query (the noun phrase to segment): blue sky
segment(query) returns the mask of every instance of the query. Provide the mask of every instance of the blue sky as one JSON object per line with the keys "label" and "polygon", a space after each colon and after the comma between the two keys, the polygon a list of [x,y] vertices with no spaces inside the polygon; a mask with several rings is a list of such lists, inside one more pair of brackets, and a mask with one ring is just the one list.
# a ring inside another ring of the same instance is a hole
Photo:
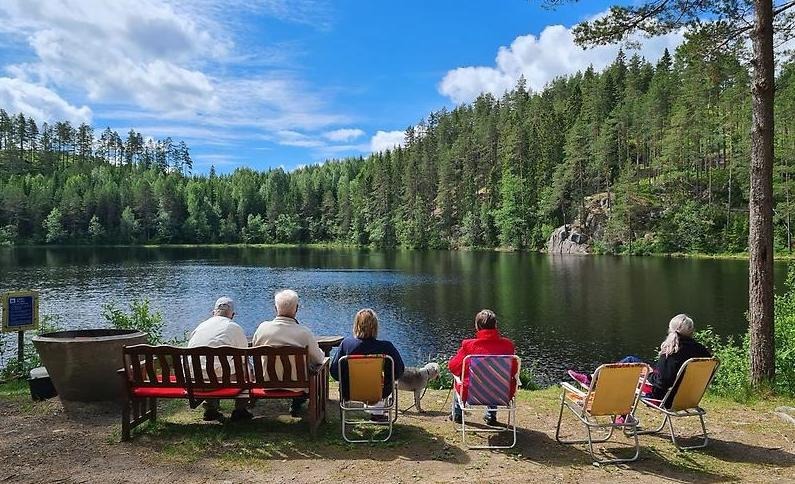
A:
{"label": "blue sky", "polygon": [[[133,127],[147,136],[184,139],[191,147],[197,171],[206,172],[212,164],[220,172],[228,172],[239,166],[290,168],[335,157],[362,155],[401,143],[401,131],[433,110],[469,101],[485,90],[499,95],[523,74],[532,89],[539,89],[551,79],[589,66],[602,67],[614,59],[617,45],[584,52],[573,44],[569,28],[577,22],[605,11],[612,1],[584,0],[555,10],[543,9],[540,1],[504,0],[489,2],[434,1],[212,0],[179,0],[168,2],[121,0],[4,0],[0,5],[0,107],[33,115],[38,120],[70,119],[74,122],[88,121],[99,130],[108,125],[122,133]],[[675,47],[682,37],[674,33],[668,37],[643,41],[642,54],[653,60],[667,47]]]}

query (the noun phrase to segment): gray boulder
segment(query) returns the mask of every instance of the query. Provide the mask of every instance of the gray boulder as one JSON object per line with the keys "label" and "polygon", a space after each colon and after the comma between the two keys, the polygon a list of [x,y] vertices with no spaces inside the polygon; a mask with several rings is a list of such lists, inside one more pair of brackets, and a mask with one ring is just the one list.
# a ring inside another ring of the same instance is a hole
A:
{"label": "gray boulder", "polygon": [[590,237],[578,226],[567,224],[554,230],[547,242],[547,252],[553,254],[590,254],[591,248],[589,243]]}

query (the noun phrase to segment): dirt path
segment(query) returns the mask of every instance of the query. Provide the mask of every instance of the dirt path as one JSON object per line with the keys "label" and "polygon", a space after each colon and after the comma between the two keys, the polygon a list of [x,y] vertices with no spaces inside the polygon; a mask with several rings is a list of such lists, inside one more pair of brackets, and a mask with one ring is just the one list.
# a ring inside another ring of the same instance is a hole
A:
{"label": "dirt path", "polygon": [[[795,429],[772,416],[772,409],[782,401],[763,402],[750,409],[715,398],[706,403],[712,442],[705,451],[677,452],[666,438],[643,437],[640,460],[625,466],[593,466],[583,446],[563,446],[553,440],[557,413],[555,390],[521,393],[519,442],[511,451],[464,451],[459,434],[440,409],[448,392],[430,390],[423,401],[426,408],[435,410],[422,415],[411,412],[401,415],[392,440],[386,445],[345,445],[340,438],[335,400],[330,402],[329,422],[316,439],[310,439],[304,422],[286,416],[286,402],[261,402],[253,411],[257,418],[246,424],[202,423],[200,410],[192,411],[182,402],[163,402],[160,422],[136,433],[132,442],[119,443],[119,414],[113,409],[95,407],[67,413],[57,400],[31,404],[22,392],[0,393],[0,483],[9,482],[390,482],[448,482],[464,478],[471,482],[604,482],[694,482],[795,482]],[[626,452],[628,440],[620,437],[613,449]],[[567,420],[567,432],[575,431],[574,420]],[[642,412],[642,422],[652,416]]]}

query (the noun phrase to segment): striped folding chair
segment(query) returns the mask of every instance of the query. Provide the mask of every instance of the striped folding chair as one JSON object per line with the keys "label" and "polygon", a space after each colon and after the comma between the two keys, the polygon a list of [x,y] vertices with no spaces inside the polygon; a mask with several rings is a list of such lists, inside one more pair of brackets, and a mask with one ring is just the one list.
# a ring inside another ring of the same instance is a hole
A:
{"label": "striped folding chair", "polygon": [[[338,363],[340,383],[340,397],[339,401],[341,416],[342,435],[345,441],[353,443],[387,442],[391,437],[394,423],[397,419],[398,400],[397,381],[393,377],[391,394],[383,399],[384,379],[384,371],[387,366],[392,369],[390,375],[394,375],[394,360],[388,355],[379,354],[375,355],[351,355],[343,356]],[[387,436],[377,439],[373,433],[367,439],[358,439],[347,435],[351,427],[358,427],[372,425],[387,427]],[[384,412],[387,418],[383,421],[373,421],[369,419],[351,419],[349,414],[362,412],[375,411]]]}
{"label": "striped folding chair", "polygon": [[[464,358],[461,378],[456,386],[455,396],[462,411],[461,428],[463,444],[470,449],[498,449],[514,447],[517,441],[515,396],[517,388],[518,376],[521,361],[517,355],[469,355]],[[501,412],[507,413],[507,421],[504,426],[473,427],[467,424],[467,414],[477,410]],[[512,432],[512,441],[510,445],[467,445],[467,434],[488,433],[501,433]]]}
{"label": "striped folding chair", "polygon": [[[720,361],[714,357],[709,358],[692,358],[686,361],[680,369],[673,385],[664,398],[660,400],[644,397],[640,399],[647,407],[665,415],[659,427],[649,430],[639,430],[638,434],[648,434],[661,432],[664,426],[668,423],[672,442],[679,450],[688,450],[702,448],[708,446],[708,436],[704,419],[706,412],[700,405],[701,400],[719,367]],[[673,425],[673,419],[698,416],[700,421],[702,432],[698,437],[702,437],[702,442],[692,446],[683,446],[678,443]]]}

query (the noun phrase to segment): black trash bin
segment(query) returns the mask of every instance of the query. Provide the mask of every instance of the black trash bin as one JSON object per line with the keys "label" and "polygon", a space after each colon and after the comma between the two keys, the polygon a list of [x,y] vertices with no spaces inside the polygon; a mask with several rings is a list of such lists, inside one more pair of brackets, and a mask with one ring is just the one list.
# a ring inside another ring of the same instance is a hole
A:
{"label": "black trash bin", "polygon": [[57,396],[57,392],[45,367],[39,367],[31,370],[28,380],[31,397],[35,401],[39,401],[48,399]]}

